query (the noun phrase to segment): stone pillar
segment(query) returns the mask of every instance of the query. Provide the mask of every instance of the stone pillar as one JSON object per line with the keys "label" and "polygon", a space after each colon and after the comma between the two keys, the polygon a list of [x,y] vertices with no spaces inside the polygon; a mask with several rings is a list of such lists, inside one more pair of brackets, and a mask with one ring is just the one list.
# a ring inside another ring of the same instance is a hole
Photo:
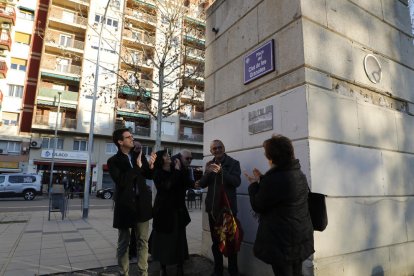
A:
{"label": "stone pillar", "polygon": [[[251,171],[254,166],[265,172],[269,168],[263,155],[262,142],[276,132],[293,139],[296,155],[300,160],[312,190],[327,195],[329,224],[325,232],[315,232],[314,269],[309,262],[304,265],[306,273],[313,272],[317,275],[369,275],[374,274],[413,275],[414,269],[414,51],[407,0],[380,0],[376,1],[348,0],[246,0],[242,1],[218,0],[208,9],[206,35],[206,80],[204,148],[205,160],[210,159],[209,144],[212,139],[222,139],[228,154],[240,161],[243,170]],[[239,260],[240,272],[245,275],[272,275],[270,267],[255,258],[251,252],[258,223],[252,214],[247,194],[247,181],[242,175],[242,184],[238,191],[239,217],[246,232]],[[245,58],[256,49],[273,39],[274,53],[275,70],[244,85],[243,72]],[[207,217],[203,215],[203,254],[211,257]],[[271,123],[271,129],[254,124],[260,114],[265,114],[261,119]]]}

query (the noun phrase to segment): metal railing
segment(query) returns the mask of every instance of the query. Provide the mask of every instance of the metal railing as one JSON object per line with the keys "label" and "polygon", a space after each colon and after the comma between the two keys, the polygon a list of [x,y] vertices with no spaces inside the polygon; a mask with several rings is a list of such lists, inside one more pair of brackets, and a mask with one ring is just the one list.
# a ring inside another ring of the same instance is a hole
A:
{"label": "metal railing", "polygon": [[203,135],[201,134],[188,134],[180,133],[179,135],[179,139],[181,140],[195,142],[203,142]]}
{"label": "metal railing", "polygon": [[61,96],[61,100],[76,101],[78,100],[78,97],[79,93],[77,92],[70,91],[64,90],[64,91],[53,89],[48,88],[44,88],[40,87],[38,96],[46,97],[49,98],[53,98],[58,97],[58,92],[62,92]]}
{"label": "metal railing", "polygon": [[135,126],[135,128],[130,128],[132,134],[136,134],[137,135],[149,137],[150,135],[150,128],[139,126]]}
{"label": "metal railing", "polygon": [[[81,66],[66,64],[62,63],[62,61],[59,61],[60,56],[49,55],[45,55],[42,59],[41,66],[41,68],[52,70],[61,73],[68,73],[73,74],[80,75],[81,71]],[[63,58],[62,58],[62,60],[67,60]],[[69,59],[69,63],[71,62]]]}
{"label": "metal railing", "polygon": [[153,46],[155,45],[155,36],[151,36],[141,31],[123,30],[123,37],[134,41],[139,43],[148,45]]}
{"label": "metal railing", "polygon": [[185,110],[181,110],[180,113],[180,118],[186,119],[189,120],[204,120],[204,112],[193,111],[187,112]]}
{"label": "metal railing", "polygon": [[132,17],[138,21],[144,22],[146,23],[150,23],[155,25],[157,22],[157,17],[153,15],[137,10],[129,8],[126,8],[125,13],[127,16],[131,16]]}
{"label": "metal railing", "polygon": [[[49,120],[49,116],[47,115],[35,115],[34,121],[34,125],[45,126],[50,128],[53,129],[55,128],[55,118],[54,118],[51,120]],[[64,118],[65,119],[61,119],[59,124],[59,129],[66,128],[76,129],[77,120],[76,119]]]}

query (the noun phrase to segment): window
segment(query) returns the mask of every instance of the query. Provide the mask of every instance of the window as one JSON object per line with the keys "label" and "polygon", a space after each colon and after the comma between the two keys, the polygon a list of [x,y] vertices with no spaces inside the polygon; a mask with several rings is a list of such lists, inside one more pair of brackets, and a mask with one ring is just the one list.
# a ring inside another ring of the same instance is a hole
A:
{"label": "window", "polygon": [[66,22],[73,23],[75,23],[75,14],[73,12],[65,11],[65,9],[62,13],[62,20]]}
{"label": "window", "polygon": [[[46,137],[42,138],[42,148],[49,149],[53,149],[55,145],[55,138],[49,138]],[[57,138],[57,145],[56,149],[63,149],[63,138]]]}
{"label": "window", "polygon": [[69,59],[65,59],[61,58],[57,60],[57,65],[56,70],[60,72],[69,72],[70,61]]}
{"label": "window", "polygon": [[32,183],[36,182],[36,177],[32,176],[18,175],[14,176],[9,176],[9,182],[12,183]]}
{"label": "window", "polygon": [[32,21],[34,20],[34,12],[32,11],[24,10],[20,8],[18,14],[17,13],[18,18],[20,18]]}
{"label": "window", "polygon": [[173,122],[162,122],[161,127],[161,134],[166,135],[175,135],[175,123]]}
{"label": "window", "polygon": [[117,153],[118,149],[116,145],[115,144],[111,142],[112,143],[106,143],[106,148],[105,153],[108,154],[113,154]]}
{"label": "window", "polygon": [[142,145],[142,152],[146,155],[151,155],[152,151],[153,150],[151,146],[146,145]]}
{"label": "window", "polygon": [[[106,18],[105,23],[108,27],[117,28],[118,28],[119,23],[118,20],[110,18]],[[103,16],[99,14],[95,14],[95,18],[94,22],[97,24],[104,22],[104,18]]]}
{"label": "window", "polygon": [[10,153],[20,153],[21,151],[21,142],[19,142],[9,141],[8,144],[7,151]]}
{"label": "window", "polygon": [[17,58],[13,58],[12,56],[11,61],[11,66],[10,68],[15,70],[26,71],[27,60]]}
{"label": "window", "polygon": [[59,45],[66,47],[71,47],[72,45],[72,36],[63,34],[60,34]]}
{"label": "window", "polygon": [[2,114],[2,120],[4,125],[13,126],[17,126],[19,121],[19,115],[18,113],[4,112]]}
{"label": "window", "polygon": [[9,89],[8,97],[9,96],[11,97],[22,98],[23,92],[23,86],[19,85],[8,85]]}
{"label": "window", "polygon": [[30,34],[23,33],[19,32],[16,32],[15,35],[15,42],[22,44],[29,45],[30,45],[30,38],[31,38]]}
{"label": "window", "polygon": [[192,152],[192,155],[193,159],[203,159],[203,153],[198,153]]}
{"label": "window", "polygon": [[[101,42],[101,50],[112,53],[116,53],[117,46],[117,42],[113,40],[107,39],[102,39]],[[94,49],[98,49],[99,39],[97,36],[93,36],[91,39],[91,47]]]}
{"label": "window", "polygon": [[1,176],[0,174],[0,183],[4,183],[5,181],[5,176]]}
{"label": "window", "polygon": [[88,149],[87,150],[88,145],[88,141],[84,140],[75,140],[73,146],[73,150],[78,151],[87,151]]}
{"label": "window", "polygon": [[173,148],[171,147],[164,147],[164,150],[166,150],[170,156],[173,155]]}

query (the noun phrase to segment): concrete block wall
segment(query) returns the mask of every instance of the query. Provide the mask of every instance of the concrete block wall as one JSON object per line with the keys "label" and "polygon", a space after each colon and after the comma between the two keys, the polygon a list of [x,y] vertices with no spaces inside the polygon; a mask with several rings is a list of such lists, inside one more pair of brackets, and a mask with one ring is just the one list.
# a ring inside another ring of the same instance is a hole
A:
{"label": "concrete block wall", "polygon": [[[292,138],[298,158],[313,190],[328,195],[329,226],[323,233],[315,232],[315,252],[313,263],[304,262],[304,272],[319,275],[413,275],[414,234],[414,174],[412,169],[414,165],[414,117],[408,113],[414,102],[414,50],[406,1],[386,0],[375,1],[361,0],[234,1],[218,0],[208,11],[207,24],[206,87],[204,145],[205,160],[210,159],[209,142],[214,139],[222,139],[229,154],[241,162],[242,170],[250,171],[254,166],[266,172],[267,164],[263,155],[262,142],[274,133],[280,133]],[[252,256],[252,245],[256,234],[257,222],[252,215],[247,193],[248,182],[242,176],[242,184],[238,191],[239,214],[245,233],[239,264],[241,272],[246,275],[273,275],[269,267]],[[246,85],[243,84],[243,56],[270,39],[275,39],[275,71]],[[248,112],[269,105],[273,105],[273,130],[252,135],[248,133]],[[366,54],[375,54],[382,67],[382,80],[376,84],[370,82],[365,73],[363,62]],[[208,224],[204,217],[203,226],[203,254],[211,257]],[[211,32],[212,27],[220,29],[218,33]]]}

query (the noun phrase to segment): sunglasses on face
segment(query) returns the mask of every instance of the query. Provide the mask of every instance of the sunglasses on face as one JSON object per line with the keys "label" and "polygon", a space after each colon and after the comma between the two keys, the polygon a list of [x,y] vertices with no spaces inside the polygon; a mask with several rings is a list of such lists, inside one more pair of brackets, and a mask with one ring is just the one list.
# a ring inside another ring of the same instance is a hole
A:
{"label": "sunglasses on face", "polygon": [[213,152],[214,151],[218,150],[222,150],[224,148],[222,146],[218,146],[216,147],[212,147]]}
{"label": "sunglasses on face", "polygon": [[129,136],[124,136],[123,139],[133,139],[133,136],[131,135]]}

